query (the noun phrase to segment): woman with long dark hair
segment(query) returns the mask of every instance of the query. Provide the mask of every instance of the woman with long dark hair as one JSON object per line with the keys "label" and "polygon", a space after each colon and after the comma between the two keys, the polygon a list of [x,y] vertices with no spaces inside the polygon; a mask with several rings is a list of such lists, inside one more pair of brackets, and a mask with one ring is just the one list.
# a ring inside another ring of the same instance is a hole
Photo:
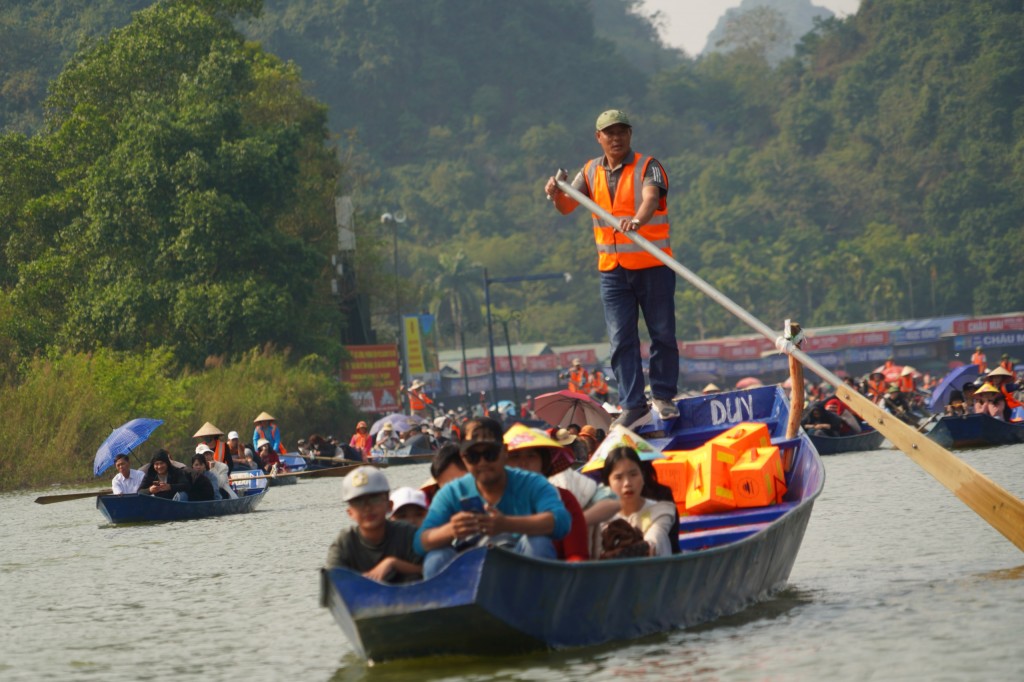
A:
{"label": "woman with long dark hair", "polygon": [[672,500],[670,490],[666,501],[665,496],[666,487],[657,483],[653,467],[642,461],[634,448],[622,446],[613,449],[606,457],[602,471],[602,481],[619,497],[621,509],[608,524],[618,519],[626,522],[640,533],[649,547],[648,556],[664,556],[678,551],[678,520],[676,507]]}

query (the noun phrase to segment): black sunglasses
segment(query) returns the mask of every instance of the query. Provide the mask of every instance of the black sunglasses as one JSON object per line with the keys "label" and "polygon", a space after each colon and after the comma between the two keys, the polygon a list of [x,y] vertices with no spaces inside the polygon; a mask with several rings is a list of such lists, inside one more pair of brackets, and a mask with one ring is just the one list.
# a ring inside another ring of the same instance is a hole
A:
{"label": "black sunglasses", "polygon": [[502,444],[497,442],[487,442],[475,444],[470,448],[461,453],[466,463],[474,465],[478,463],[482,458],[489,462],[493,462],[497,461],[501,451]]}

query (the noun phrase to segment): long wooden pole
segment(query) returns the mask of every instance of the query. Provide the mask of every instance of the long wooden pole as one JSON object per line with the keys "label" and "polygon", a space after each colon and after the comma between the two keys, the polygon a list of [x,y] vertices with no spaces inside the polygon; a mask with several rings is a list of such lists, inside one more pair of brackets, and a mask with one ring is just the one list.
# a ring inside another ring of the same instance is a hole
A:
{"label": "long wooden pole", "polygon": [[[853,390],[834,374],[694,273],[666,254],[637,232],[622,232],[632,241],[749,326],[773,342],[779,350],[799,360],[802,365],[835,387],[838,397],[885,436],[897,447],[1015,545],[1024,552],[1024,503],[1013,495],[933,441],[884,411],[865,397]],[[555,178],[559,189],[603,219],[609,225],[618,226],[619,220],[566,182],[564,171],[559,171]]]}

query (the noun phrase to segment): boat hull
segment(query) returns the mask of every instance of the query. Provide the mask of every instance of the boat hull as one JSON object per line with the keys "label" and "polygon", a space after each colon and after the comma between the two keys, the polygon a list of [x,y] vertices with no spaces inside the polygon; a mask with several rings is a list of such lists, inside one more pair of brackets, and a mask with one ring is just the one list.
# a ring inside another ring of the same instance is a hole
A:
{"label": "boat hull", "polygon": [[985,414],[973,414],[964,416],[944,416],[937,421],[935,426],[927,436],[945,448],[964,448],[1003,445],[1024,442],[1024,423],[1001,421]]}
{"label": "boat hull", "polygon": [[820,455],[833,455],[854,452],[877,450],[885,439],[885,435],[875,429],[861,433],[835,437],[810,435],[811,441]]}
{"label": "boat hull", "polygon": [[785,439],[788,406],[781,391],[772,387],[681,401],[680,418],[673,423],[656,423],[646,432],[653,445],[675,449],[703,441],[742,421],[765,421],[774,442],[789,453],[788,490],[782,504],[721,514],[685,517],[680,521],[682,554],[663,557],[566,563],[525,557],[501,548],[484,547],[466,551],[431,580],[395,586],[377,583],[343,567],[323,570],[320,596],[358,654],[374,662],[439,654],[471,655],[510,654],[539,649],[560,649],[629,639],[669,629],[688,627],[737,612],[783,588],[793,566],[817,495],[824,485],[824,468],[807,435]]}
{"label": "boat hull", "polygon": [[189,520],[250,512],[258,506],[264,497],[265,489],[231,499],[196,502],[183,502],[147,495],[110,495],[97,497],[97,507],[110,523],[132,523]]}

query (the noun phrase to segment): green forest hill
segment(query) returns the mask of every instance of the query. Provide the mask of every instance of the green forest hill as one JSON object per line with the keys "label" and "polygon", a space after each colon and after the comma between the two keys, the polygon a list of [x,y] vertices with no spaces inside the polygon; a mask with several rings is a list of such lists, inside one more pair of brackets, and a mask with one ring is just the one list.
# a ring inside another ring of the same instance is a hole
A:
{"label": "green forest hill", "polygon": [[[403,313],[430,310],[438,314],[440,346],[454,348],[459,325],[470,343],[481,343],[481,267],[494,276],[569,271],[574,280],[505,286],[493,291],[497,315],[521,310],[520,338],[555,343],[592,342],[604,338],[588,215],[560,218],[543,198],[543,181],[559,166],[574,170],[598,153],[592,131],[595,114],[612,106],[630,112],[636,149],[656,156],[669,171],[673,248],[681,261],[763,320],[796,319],[809,326],[950,314],[984,314],[1019,309],[1024,230],[1024,14],[1020,1],[864,0],[855,17],[827,20],[800,42],[795,56],[772,67],[765,57],[771,44],[752,33],[729,51],[693,60],[663,46],[635,0],[522,0],[509,4],[462,0],[182,0],[158,3],[120,0],[34,0],[0,5],[0,263],[0,434],[14,452],[42,448],[86,459],[113,423],[162,408],[159,402],[90,401],[77,424],[53,407],[39,416],[10,406],[45,374],[68,389],[62,405],[99,390],[83,367],[104,357],[125,372],[140,365],[174,383],[175,415],[195,427],[207,419],[238,429],[260,409],[282,410],[301,431],[350,429],[354,416],[339,384],[316,388],[304,404],[286,390],[228,384],[259,363],[283,362],[311,385],[331,372],[353,330],[355,301],[368,301],[379,341],[393,338],[397,284]],[[689,341],[742,331],[736,321],[683,285],[677,291],[679,338]],[[332,296],[336,195],[352,195],[357,246],[353,290]],[[380,214],[402,209],[407,222],[382,226]],[[187,442],[186,425],[168,427],[167,442]],[[26,440],[25,419],[43,421],[33,440]],[[8,486],[10,461],[0,458],[0,485]],[[390,254],[394,236],[399,246],[397,283]]]}

